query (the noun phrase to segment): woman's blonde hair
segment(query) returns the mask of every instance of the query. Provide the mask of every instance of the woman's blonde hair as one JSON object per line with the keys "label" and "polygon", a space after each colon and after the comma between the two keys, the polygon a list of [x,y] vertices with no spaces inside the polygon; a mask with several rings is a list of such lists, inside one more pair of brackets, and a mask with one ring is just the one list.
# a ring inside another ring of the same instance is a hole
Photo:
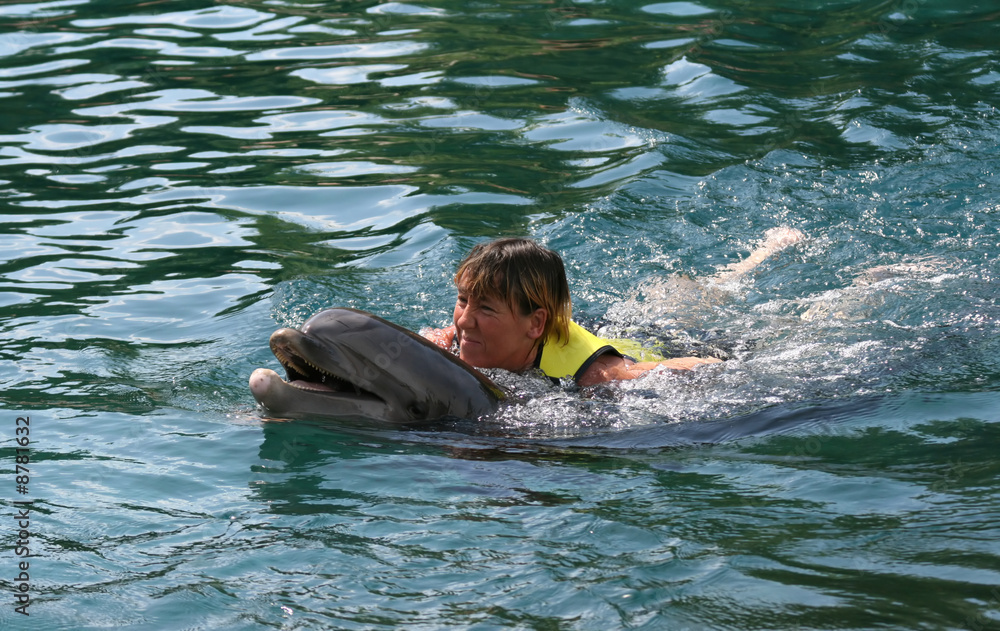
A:
{"label": "woman's blonde hair", "polygon": [[554,332],[557,341],[568,342],[571,317],[571,301],[564,266],[560,255],[527,238],[504,238],[493,241],[476,244],[460,264],[455,276],[456,286],[460,283],[471,296],[478,297],[488,296],[502,299],[512,308],[528,316],[540,307],[548,313],[541,340],[548,340]]}

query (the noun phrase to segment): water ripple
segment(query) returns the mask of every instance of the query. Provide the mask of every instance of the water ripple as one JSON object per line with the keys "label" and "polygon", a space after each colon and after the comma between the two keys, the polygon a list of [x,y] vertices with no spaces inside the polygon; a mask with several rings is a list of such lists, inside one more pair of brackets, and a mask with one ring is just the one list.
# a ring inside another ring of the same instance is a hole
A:
{"label": "water ripple", "polygon": [[182,131],[194,133],[205,133],[216,134],[230,138],[255,139],[268,139],[279,133],[322,132],[350,128],[357,134],[367,133],[357,126],[384,124],[388,122],[376,115],[362,112],[323,109],[314,111],[273,115],[260,118],[253,121],[257,126],[248,128],[192,126],[182,128]]}
{"label": "water ripple", "polygon": [[320,103],[320,99],[291,96],[220,96],[208,91],[199,89],[172,89],[147,92],[143,96],[156,97],[150,100],[127,104],[122,104],[76,109],[76,113],[84,116],[107,117],[135,111],[206,112],[267,110],[300,107]]}
{"label": "water ripple", "polygon": [[71,22],[73,26],[86,29],[121,25],[144,24],[167,24],[189,29],[230,29],[251,27],[274,16],[248,8],[224,5],[222,6],[202,9],[154,14],[118,16],[98,19],[78,19]]}
{"label": "water ripple", "polygon": [[245,55],[248,61],[324,60],[329,59],[362,59],[392,57],[399,57],[421,53],[428,49],[428,45],[417,42],[401,41],[299,47],[275,49]]}
{"label": "water ripple", "polygon": [[[997,618],[995,450],[1000,344],[998,204],[995,198],[999,19],[989,2],[765,2],[351,3],[267,2],[117,4],[59,0],[0,6],[0,200],[0,382],[5,410],[32,417],[32,537],[46,561],[32,577],[38,625],[53,629],[123,626],[234,628],[510,627],[798,628],[841,617],[847,626],[982,628]],[[387,431],[333,424],[262,422],[244,385],[252,367],[277,366],[267,346],[269,332],[335,303],[370,309],[412,328],[449,322],[455,265],[473,243],[496,236],[530,234],[564,254],[578,319],[665,351],[725,353],[726,363],[689,375],[663,373],[616,387],[581,391],[507,374],[518,401],[495,418],[423,431]],[[753,250],[766,229],[785,223],[802,228],[810,238],[736,281],[691,288]]]}

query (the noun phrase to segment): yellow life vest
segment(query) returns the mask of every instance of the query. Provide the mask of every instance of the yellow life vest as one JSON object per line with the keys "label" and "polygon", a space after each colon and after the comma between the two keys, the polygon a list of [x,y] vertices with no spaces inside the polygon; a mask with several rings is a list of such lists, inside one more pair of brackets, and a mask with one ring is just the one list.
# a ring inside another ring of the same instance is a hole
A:
{"label": "yellow life vest", "polygon": [[608,339],[598,337],[571,320],[569,328],[569,340],[565,343],[553,335],[546,339],[540,350],[536,365],[546,375],[554,379],[571,378],[575,381],[579,379],[590,365],[600,356],[609,353],[621,357],[636,358],[642,361],[656,361],[664,359],[632,340]]}

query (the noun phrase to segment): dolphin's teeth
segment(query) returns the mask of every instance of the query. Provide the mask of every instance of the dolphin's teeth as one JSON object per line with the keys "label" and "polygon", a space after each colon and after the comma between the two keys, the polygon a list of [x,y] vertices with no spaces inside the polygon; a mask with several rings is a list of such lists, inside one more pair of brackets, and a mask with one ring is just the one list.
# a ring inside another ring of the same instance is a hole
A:
{"label": "dolphin's teeth", "polygon": [[375,395],[363,389],[346,377],[342,377],[317,365],[295,352],[294,348],[281,343],[272,343],[271,348],[274,354],[286,371],[285,382],[297,388],[304,390],[347,393],[351,392],[360,397],[371,397]]}

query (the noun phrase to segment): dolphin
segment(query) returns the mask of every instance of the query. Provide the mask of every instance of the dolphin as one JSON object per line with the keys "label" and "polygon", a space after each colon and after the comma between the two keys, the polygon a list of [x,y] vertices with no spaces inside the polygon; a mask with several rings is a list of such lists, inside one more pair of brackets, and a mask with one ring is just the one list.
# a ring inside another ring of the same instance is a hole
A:
{"label": "dolphin", "polygon": [[268,415],[282,417],[318,417],[359,418],[395,424],[413,424],[447,418],[475,419],[495,411],[506,395],[500,387],[462,360],[415,333],[367,312],[339,306],[321,311],[305,322],[301,329],[282,328],[270,335],[270,348],[287,373],[287,381],[270,369],[258,368],[250,375],[249,386],[255,399]]}

